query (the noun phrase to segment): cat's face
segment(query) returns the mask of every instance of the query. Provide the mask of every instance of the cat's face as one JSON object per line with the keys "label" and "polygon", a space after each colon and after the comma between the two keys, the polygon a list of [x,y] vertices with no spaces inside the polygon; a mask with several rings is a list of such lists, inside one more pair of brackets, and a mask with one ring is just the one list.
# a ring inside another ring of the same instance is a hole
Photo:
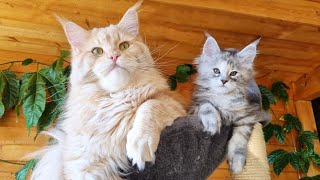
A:
{"label": "cat's face", "polygon": [[71,81],[81,82],[98,83],[101,87],[109,92],[115,92],[125,88],[136,81],[139,81],[138,76],[140,74],[148,68],[153,68],[153,61],[146,45],[142,42],[138,36],[139,27],[138,22],[138,18],[136,10],[137,7],[131,7],[126,13],[118,25],[113,25],[103,28],[95,28],[89,31],[84,29],[72,22],[63,22],[63,24],[67,37],[72,48],[72,68]]}
{"label": "cat's face", "polygon": [[256,55],[256,47],[259,41],[260,40],[255,41],[249,45],[239,52],[235,49],[231,49],[221,50],[218,45],[214,38],[210,36],[207,40],[204,46],[202,54],[197,61],[198,65],[198,69],[199,77],[197,82],[204,86],[209,88],[217,92],[226,93],[231,92],[240,87],[246,86],[249,81],[253,78],[253,61]]}

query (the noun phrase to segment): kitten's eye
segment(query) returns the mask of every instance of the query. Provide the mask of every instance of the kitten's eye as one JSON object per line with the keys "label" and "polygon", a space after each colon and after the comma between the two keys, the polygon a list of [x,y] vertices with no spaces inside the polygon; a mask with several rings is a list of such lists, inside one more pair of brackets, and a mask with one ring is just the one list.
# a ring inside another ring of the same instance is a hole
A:
{"label": "kitten's eye", "polygon": [[237,73],[237,71],[232,71],[230,74],[230,76],[235,76]]}
{"label": "kitten's eye", "polygon": [[99,47],[96,47],[92,49],[92,53],[96,55],[99,55],[103,54],[103,49]]}
{"label": "kitten's eye", "polygon": [[214,73],[219,74],[220,74],[220,70],[217,68],[215,68],[213,69]]}
{"label": "kitten's eye", "polygon": [[129,48],[130,44],[129,43],[125,41],[126,42],[122,42],[119,46],[120,51],[121,50],[125,50]]}

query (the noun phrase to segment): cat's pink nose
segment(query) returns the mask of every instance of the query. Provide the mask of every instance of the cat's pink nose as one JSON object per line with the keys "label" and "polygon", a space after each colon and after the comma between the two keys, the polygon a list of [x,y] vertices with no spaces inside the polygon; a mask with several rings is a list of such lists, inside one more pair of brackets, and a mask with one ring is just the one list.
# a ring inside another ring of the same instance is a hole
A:
{"label": "cat's pink nose", "polygon": [[116,62],[119,56],[120,55],[116,54],[110,57],[110,59],[115,62]]}

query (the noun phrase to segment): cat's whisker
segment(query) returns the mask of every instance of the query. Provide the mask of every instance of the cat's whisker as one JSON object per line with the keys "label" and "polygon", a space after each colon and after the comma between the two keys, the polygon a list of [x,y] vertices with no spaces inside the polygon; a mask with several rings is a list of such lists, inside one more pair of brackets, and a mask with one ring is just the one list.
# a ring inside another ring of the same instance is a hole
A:
{"label": "cat's whisker", "polygon": [[61,84],[66,84],[70,81],[65,81],[61,82],[57,84],[55,84],[51,86],[47,86],[48,89],[58,86],[63,85]]}
{"label": "cat's whisker", "polygon": [[52,110],[50,114],[54,113],[57,109],[58,110],[59,107],[60,109],[60,105],[64,102],[67,97],[66,95],[63,99],[63,100],[60,101],[57,105],[53,111]]}
{"label": "cat's whisker", "polygon": [[68,88],[63,88],[65,89],[62,89],[56,92],[50,96],[45,99],[50,99],[51,98],[57,94],[63,91],[66,91],[67,89]]}
{"label": "cat's whisker", "polygon": [[168,50],[164,55],[154,61],[156,62],[160,60],[164,57],[169,53],[181,43],[177,43],[177,44]]}

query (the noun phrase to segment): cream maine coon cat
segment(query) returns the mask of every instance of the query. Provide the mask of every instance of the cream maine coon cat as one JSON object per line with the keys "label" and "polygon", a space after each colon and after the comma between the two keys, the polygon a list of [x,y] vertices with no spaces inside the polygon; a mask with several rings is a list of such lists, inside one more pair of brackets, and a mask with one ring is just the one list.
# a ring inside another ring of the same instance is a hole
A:
{"label": "cream maine coon cat", "polygon": [[129,9],[118,24],[102,28],[95,28],[89,31],[84,29],[72,22],[60,19],[72,50],[72,72],[70,78],[69,91],[62,116],[59,125],[47,133],[55,139],[56,143],[35,154],[39,160],[32,174],[32,179],[50,180],[56,180],[60,179],[75,180],[121,179],[122,172],[127,172],[130,166],[128,160],[132,158],[132,164],[136,164],[140,170],[144,169],[145,161],[155,161],[155,152],[157,148],[161,131],[167,126],[171,125],[176,118],[185,114],[182,105],[170,96],[167,81],[156,68],[148,48],[141,40],[138,35],[139,28],[137,10],[141,3],[141,1]]}

